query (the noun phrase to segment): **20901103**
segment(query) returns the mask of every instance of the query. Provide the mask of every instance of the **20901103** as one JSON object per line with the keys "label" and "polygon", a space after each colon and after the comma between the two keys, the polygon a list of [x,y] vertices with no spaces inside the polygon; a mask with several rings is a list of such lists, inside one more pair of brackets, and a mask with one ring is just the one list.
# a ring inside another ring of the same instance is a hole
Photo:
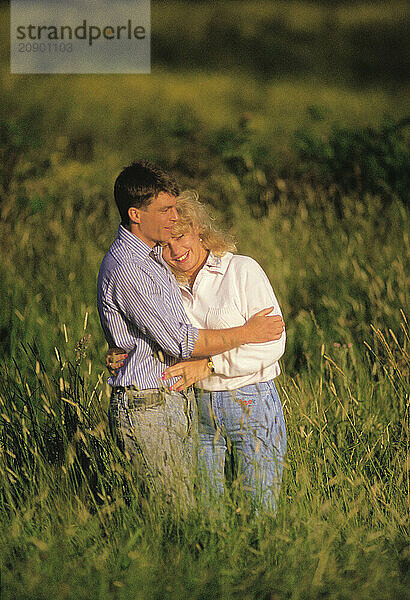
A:
{"label": "20901103", "polygon": [[51,42],[45,43],[46,42],[34,43],[29,42],[25,43],[21,42],[22,43],[18,43],[18,52],[49,52],[47,53],[56,52],[65,52],[69,53],[73,51],[73,45],[71,42],[67,43],[63,42],[56,43]]}

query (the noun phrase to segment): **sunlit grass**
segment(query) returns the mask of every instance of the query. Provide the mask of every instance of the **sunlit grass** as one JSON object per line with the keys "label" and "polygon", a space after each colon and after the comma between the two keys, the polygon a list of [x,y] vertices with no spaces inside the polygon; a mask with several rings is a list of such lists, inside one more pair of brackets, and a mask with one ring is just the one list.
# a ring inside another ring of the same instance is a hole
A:
{"label": "sunlit grass", "polygon": [[184,5],[184,19],[180,20],[181,3],[172,0],[153,5],[153,17],[155,28],[160,31],[166,29],[170,31],[174,28],[184,31],[188,31],[193,38],[201,34],[204,23],[208,23],[213,18],[215,25],[219,22],[232,22],[248,35],[254,33],[256,24],[271,19],[281,19],[295,29],[314,30],[322,26],[330,16],[338,21],[343,25],[358,24],[365,22],[379,22],[383,23],[387,20],[397,21],[404,18],[407,13],[407,4],[399,0],[388,4],[364,2],[352,4],[347,3],[334,6],[312,2],[288,1],[279,0],[273,3],[268,0],[256,2],[247,0],[242,2],[219,2],[217,6],[212,4],[194,3]]}
{"label": "sunlit grass", "polygon": [[[95,307],[95,288],[98,265],[115,232],[118,220],[106,182],[107,174],[75,162],[67,162],[57,153],[46,176],[26,182],[26,200],[19,199],[17,188],[3,199],[0,232],[3,247],[1,300],[4,308],[1,321],[3,368],[0,374],[2,507],[1,512],[2,577],[4,598],[90,597],[90,587],[98,598],[138,596],[144,598],[216,597],[254,599],[276,597],[382,598],[399,597],[404,592],[406,513],[410,490],[406,458],[408,447],[408,327],[403,310],[407,304],[405,277],[407,214],[399,200],[382,209],[377,198],[342,198],[343,220],[323,194],[305,187],[297,204],[289,198],[285,182],[280,200],[263,219],[246,215],[239,187],[232,220],[240,252],[254,256],[268,273],[283,310],[287,326],[288,343],[278,387],[284,406],[288,435],[287,463],[277,515],[251,515],[248,505],[239,498],[204,510],[200,502],[186,519],[170,507],[163,509],[160,497],[147,501],[127,462],[112,443],[107,424],[108,393],[103,366],[105,347]],[[77,342],[86,337],[88,347],[79,355]]]}
{"label": "sunlit grass", "polygon": [[171,506],[161,510],[161,498],[143,496],[128,464],[111,442],[101,404],[105,389],[100,378],[93,390],[87,361],[70,364],[58,350],[54,359],[56,375],[49,377],[36,353],[27,349],[32,371],[22,376],[14,367],[2,374],[1,415],[3,450],[0,459],[2,485],[1,532],[3,597],[84,597],[108,598],[116,590],[117,597],[168,598],[195,597],[258,598],[269,593],[288,598],[318,597],[395,598],[404,593],[405,583],[399,565],[405,563],[406,515],[410,484],[406,472],[406,448],[408,444],[408,396],[403,382],[408,378],[407,325],[403,319],[403,329],[387,338],[375,331],[382,344],[377,352],[370,344],[372,360],[368,365],[357,362],[356,347],[336,345],[321,349],[319,376],[301,372],[297,377],[281,376],[279,386],[286,414],[289,446],[284,482],[277,515],[250,515],[246,502],[227,500],[205,511],[198,497],[198,507],[182,520]]}
{"label": "sunlit grass", "polygon": [[[181,106],[190,108],[203,128],[213,131],[225,125],[236,125],[242,113],[249,113],[252,126],[271,152],[289,145],[289,137],[297,129],[308,126],[315,131],[327,133],[332,122],[350,123],[354,125],[368,125],[380,122],[386,112],[397,119],[403,116],[403,105],[401,96],[382,90],[347,90],[344,86],[327,85],[318,81],[301,80],[271,82],[266,85],[245,75],[237,75],[233,78],[227,74],[204,72],[171,73],[159,70],[148,76],[114,76],[99,76],[87,77],[63,76],[64,87],[56,76],[49,76],[45,85],[37,76],[26,76],[24,80],[12,76],[4,90],[5,109],[9,104],[9,116],[13,118],[15,109],[43,107],[37,117],[54,129],[53,145],[49,138],[45,142],[51,151],[68,142],[70,138],[88,133],[93,137],[99,158],[106,161],[108,148],[115,151],[118,163],[126,156],[151,152],[149,145],[153,140],[157,143]],[[307,110],[311,106],[317,106],[324,112],[324,123],[312,123]],[[138,134],[148,121],[152,124],[142,139]],[[18,94],[21,106],[16,106],[12,100]]]}

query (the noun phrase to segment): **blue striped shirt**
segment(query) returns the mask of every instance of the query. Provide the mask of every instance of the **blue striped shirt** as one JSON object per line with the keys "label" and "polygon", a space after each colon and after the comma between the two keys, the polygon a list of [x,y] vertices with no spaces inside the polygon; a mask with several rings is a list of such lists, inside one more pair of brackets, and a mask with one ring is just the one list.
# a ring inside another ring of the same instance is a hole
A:
{"label": "blue striped shirt", "polygon": [[[190,324],[184,310],[180,291],[177,283],[162,257],[162,249],[159,245],[152,248],[120,224],[118,235],[102,262],[98,278],[97,304],[102,326],[108,345],[122,348],[127,351],[128,357],[116,376],[108,380],[110,384],[120,386],[135,385],[140,389],[158,388],[163,386],[161,375],[166,368],[177,361],[191,356],[199,331]],[[175,380],[169,380],[166,385],[170,384]]]}

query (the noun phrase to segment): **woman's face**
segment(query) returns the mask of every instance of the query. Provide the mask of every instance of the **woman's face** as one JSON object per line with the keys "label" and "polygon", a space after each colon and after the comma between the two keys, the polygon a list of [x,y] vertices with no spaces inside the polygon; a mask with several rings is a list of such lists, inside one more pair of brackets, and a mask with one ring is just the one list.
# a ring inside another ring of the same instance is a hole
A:
{"label": "woman's face", "polygon": [[163,245],[163,258],[168,264],[182,272],[188,277],[195,275],[202,266],[206,260],[208,253],[200,241],[199,234],[192,230],[180,235],[171,237],[169,241]]}

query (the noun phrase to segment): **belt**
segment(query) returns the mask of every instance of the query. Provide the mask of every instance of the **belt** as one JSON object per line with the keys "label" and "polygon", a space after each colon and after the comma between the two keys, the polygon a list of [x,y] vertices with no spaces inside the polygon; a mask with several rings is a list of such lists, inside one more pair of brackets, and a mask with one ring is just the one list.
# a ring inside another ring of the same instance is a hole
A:
{"label": "belt", "polygon": [[[137,386],[133,385],[128,386],[114,386],[113,390],[114,394],[118,393],[122,395],[125,409],[142,409],[165,405],[166,401],[166,396],[171,393],[171,391],[164,388],[156,388],[140,390]],[[186,391],[180,392],[174,392],[182,395],[186,403],[185,411],[188,423],[187,433],[191,433],[192,421],[192,414],[193,410],[191,394],[193,393],[193,389],[191,385]]]}
{"label": "belt", "polygon": [[127,386],[114,386],[114,393],[119,393],[123,394],[123,398],[126,408],[133,409],[153,407],[163,405],[166,399],[166,390],[164,389],[156,388],[140,390],[137,386],[133,385]]}

